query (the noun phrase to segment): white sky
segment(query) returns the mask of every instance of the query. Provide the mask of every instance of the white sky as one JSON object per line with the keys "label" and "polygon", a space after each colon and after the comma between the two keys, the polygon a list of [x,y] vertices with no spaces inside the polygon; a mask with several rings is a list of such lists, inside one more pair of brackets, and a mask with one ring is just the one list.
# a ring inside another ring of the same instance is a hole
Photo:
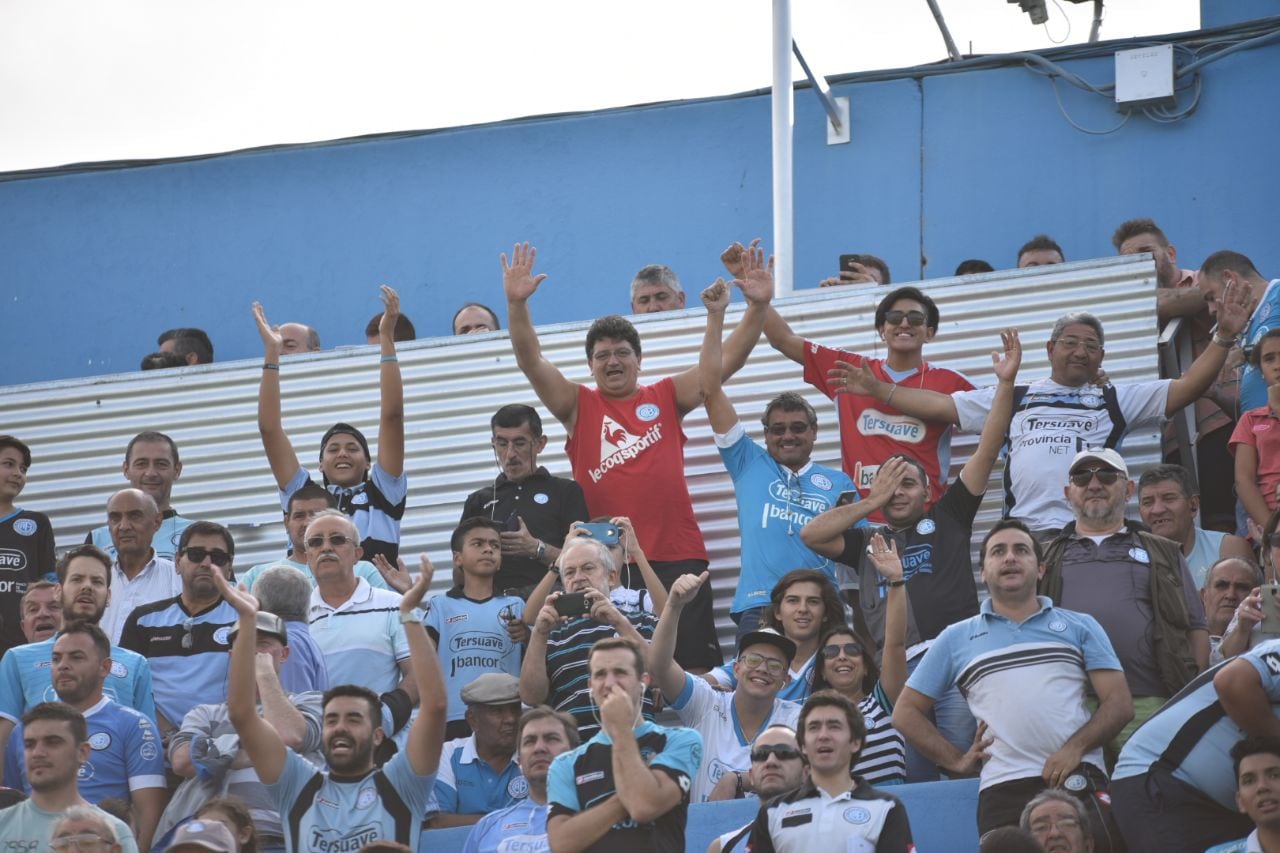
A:
{"label": "white sky", "polygon": [[[511,0],[368,0],[358,3],[333,0],[0,0],[0,171],[115,159],[164,157],[380,132],[464,125],[513,117],[732,93],[770,85],[771,6],[768,0]],[[793,0],[793,35],[816,73],[832,74],[918,64],[945,58],[945,48],[925,0]],[[1049,23],[1035,27],[1017,5],[997,0],[937,0],[961,53],[996,53],[1087,41],[1093,4],[1048,0]],[[1103,39],[1189,30],[1199,27],[1199,0],[1108,0]]]}

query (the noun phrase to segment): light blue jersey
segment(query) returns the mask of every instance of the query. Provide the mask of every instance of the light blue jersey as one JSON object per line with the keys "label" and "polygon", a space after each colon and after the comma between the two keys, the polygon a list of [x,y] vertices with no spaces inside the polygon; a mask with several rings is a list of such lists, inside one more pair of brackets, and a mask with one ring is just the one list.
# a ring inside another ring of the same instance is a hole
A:
{"label": "light blue jersey", "polygon": [[819,569],[836,581],[834,563],[805,546],[800,537],[801,528],[816,516],[832,508],[843,492],[850,492],[857,499],[856,488],[846,473],[809,462],[797,473],[773,460],[766,450],[749,437],[741,423],[736,423],[726,434],[714,436],[723,462],[734,484],[741,535],[741,574],[731,608],[732,613],[769,605],[771,589],[784,574],[798,568]]}
{"label": "light blue jersey", "polygon": [[528,796],[528,785],[514,757],[509,761],[501,774],[495,773],[491,765],[477,754],[474,735],[445,742],[443,747],[429,814],[440,812],[452,814],[484,814],[510,805]]}
{"label": "light blue jersey", "polygon": [[[526,799],[500,810],[488,814],[473,827],[464,845],[462,853],[549,853],[546,824],[549,808]],[[433,844],[429,849],[420,844],[418,853],[434,853],[436,848]]]}
{"label": "light blue jersey", "polygon": [[[39,703],[59,700],[52,686],[51,658],[56,635],[46,640],[16,647],[6,652],[0,660],[0,717],[17,724],[25,712]],[[103,694],[120,704],[135,709],[154,722],[156,718],[150,662],[146,658],[134,652],[112,645],[111,650],[111,668],[103,686]]]}
{"label": "light blue jersey", "polygon": [[[259,564],[242,573],[237,572],[237,579],[252,591],[253,582],[267,569],[277,566],[287,566],[296,569],[304,574],[314,590],[317,584],[316,580],[309,566],[304,562],[298,562],[287,557],[281,557],[280,559]],[[391,590],[381,574],[371,562],[364,560],[356,562],[353,571],[357,578],[364,578],[372,588]]]}
{"label": "light blue jersey", "polygon": [[[174,562],[182,531],[192,523],[191,519],[184,518],[171,510],[164,514],[160,528],[153,538],[152,545],[155,555]],[[105,551],[114,561],[118,556],[107,526],[102,526],[92,530],[86,541]]]}
{"label": "light blue jersey", "polygon": [[1280,640],[1269,640],[1238,656],[1200,674],[1145,723],[1137,729],[1123,747],[1112,775],[1114,780],[1144,775],[1158,760],[1171,769],[1174,776],[1233,812],[1237,811],[1235,798],[1236,782],[1229,751],[1245,734],[1225,712],[1214,684],[1214,677],[1221,668],[1236,660],[1245,660],[1258,672],[1262,689],[1270,702],[1272,714],[1280,719]]}
{"label": "light blue jersey", "polygon": [[431,598],[424,623],[436,641],[448,696],[448,718],[450,722],[463,719],[467,708],[460,695],[463,688],[481,675],[491,672],[504,672],[519,679],[521,666],[521,644],[511,642],[503,615],[504,611],[518,618],[522,618],[524,601],[517,596],[499,595],[480,601],[467,598],[459,588]]}
{"label": "light blue jersey", "polygon": [[[90,803],[97,804],[109,796],[130,801],[131,792],[149,788],[165,789],[166,785],[163,750],[154,724],[139,712],[116,703],[104,696],[102,700],[84,713],[92,750],[89,760],[80,766],[78,777],[78,791]],[[19,789],[30,795],[31,789],[26,775],[21,725],[14,730],[17,748],[11,738],[5,757],[5,785]]]}
{"label": "light blue jersey", "polygon": [[382,767],[356,779],[335,779],[292,751],[287,751],[284,768],[279,779],[266,787],[284,821],[285,848],[290,851],[318,851],[322,853],[353,853],[369,842],[380,840],[394,840],[416,849],[435,774],[421,775],[414,773],[405,752],[399,752]]}
{"label": "light blue jersey", "polygon": [[330,685],[357,684],[381,694],[395,689],[401,679],[400,662],[409,659],[409,648],[399,616],[400,595],[391,591],[371,588],[363,579],[357,579],[356,589],[350,599],[334,608],[323,600],[318,589],[312,592],[309,615],[311,637],[324,654]]}
{"label": "light blue jersey", "polygon": [[[1247,350],[1253,349],[1270,329],[1280,327],[1280,278],[1270,282],[1261,296],[1248,324],[1244,330],[1241,345]],[[1243,371],[1239,395],[1239,411],[1244,412],[1260,407],[1268,405],[1267,385],[1260,369],[1246,361]]]}

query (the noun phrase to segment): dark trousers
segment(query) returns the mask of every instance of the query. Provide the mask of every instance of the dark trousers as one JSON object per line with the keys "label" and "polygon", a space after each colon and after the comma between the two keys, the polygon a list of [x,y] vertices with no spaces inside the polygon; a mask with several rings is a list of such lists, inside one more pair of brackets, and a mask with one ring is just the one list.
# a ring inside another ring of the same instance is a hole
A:
{"label": "dark trousers", "polygon": [[1196,789],[1172,776],[1171,771],[1156,765],[1147,774],[1113,781],[1111,791],[1115,818],[1130,848],[1135,851],[1160,851],[1164,853],[1199,853],[1212,846],[1245,837],[1254,827],[1248,816],[1225,808]]}
{"label": "dark trousers", "polygon": [[[1089,764],[1081,764],[1069,777],[1062,789],[1082,802],[1089,817],[1095,853],[1123,853],[1126,847],[1112,816],[1107,791],[1107,779],[1102,770]],[[1002,826],[1016,826],[1027,803],[1048,787],[1042,777],[1037,776],[998,784],[982,790],[979,795],[977,816],[980,835]],[[1159,849],[1134,847],[1134,851]]]}
{"label": "dark trousers", "polygon": [[[706,671],[725,663],[716,632],[711,583],[703,584],[694,598],[684,609],[679,622],[675,655],[675,659],[685,670]],[[680,561],[651,561],[651,566],[665,589],[669,590],[677,578],[685,574],[699,575],[708,569],[708,562],[703,560],[684,560]],[[644,589],[643,580],[637,571],[630,574],[629,588]]]}

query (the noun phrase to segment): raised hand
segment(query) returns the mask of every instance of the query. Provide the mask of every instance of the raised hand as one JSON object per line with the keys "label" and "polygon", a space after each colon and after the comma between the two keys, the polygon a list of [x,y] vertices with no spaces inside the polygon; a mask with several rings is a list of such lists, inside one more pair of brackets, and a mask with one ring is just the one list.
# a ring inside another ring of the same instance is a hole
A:
{"label": "raised hand", "polygon": [[682,608],[692,601],[702,586],[710,577],[709,571],[704,571],[700,575],[686,574],[677,578],[669,590],[668,605],[677,610]]}
{"label": "raised hand", "polygon": [[252,308],[260,336],[263,341],[265,349],[268,355],[279,355],[283,346],[283,339],[281,334],[272,328],[265,315],[265,310],[261,303],[254,301]]}
{"label": "raised hand", "polygon": [[[398,557],[394,567],[383,554],[375,554],[372,559],[372,563],[391,589],[403,595],[412,585],[412,578],[403,559]],[[424,553],[420,559],[425,571],[433,571],[429,560]]]}
{"label": "raised hand", "polygon": [[896,541],[891,539],[886,541],[880,532],[876,532],[872,538],[867,550],[870,561],[878,573],[888,582],[895,582],[903,579],[904,571],[896,545]]}
{"label": "raised hand", "polygon": [[1247,324],[1251,316],[1252,285],[1247,281],[1236,279],[1227,283],[1224,287],[1217,311],[1218,328],[1228,336],[1237,336]]}
{"label": "raised hand", "polygon": [[397,292],[386,284],[380,286],[380,299],[385,307],[379,325],[379,334],[381,339],[388,340],[393,340],[397,321],[400,315],[400,299]]}
{"label": "raised hand", "polygon": [[1003,353],[992,352],[993,369],[999,381],[1010,383],[1015,382],[1022,355],[1018,330],[1014,327],[1001,331],[1001,337],[1003,348]]}
{"label": "raised hand", "polygon": [[848,393],[866,395],[871,395],[872,391],[879,381],[872,372],[866,361],[856,367],[850,363],[838,360],[835,367],[828,371],[828,382],[831,389],[837,393]]}
{"label": "raised hand", "polygon": [[774,283],[773,272],[775,264],[775,257],[770,255],[766,264],[763,250],[756,248],[746,250],[743,257],[743,276],[735,282],[749,302],[766,304],[774,297]]}
{"label": "raised hand", "polygon": [[211,575],[214,583],[223,599],[228,601],[241,617],[254,618],[261,608],[258,601],[242,583],[234,588],[221,571],[215,571]]}
{"label": "raised hand", "polygon": [[519,526],[516,531],[503,530],[500,534],[502,553],[514,556],[535,557],[540,541],[530,533],[523,519],[517,516]]}
{"label": "raised hand", "polygon": [[400,612],[409,613],[419,607],[430,585],[434,572],[434,568],[427,557],[424,554],[421,558],[423,570],[409,589],[403,594],[400,604]]}
{"label": "raised hand", "polygon": [[505,254],[500,255],[503,272],[503,286],[508,302],[524,302],[534,293],[541,282],[546,278],[545,274],[532,275],[532,271],[537,255],[536,249],[527,242],[514,245],[510,265]]}
{"label": "raised hand", "polygon": [[888,504],[911,466],[905,458],[898,456],[889,459],[880,465],[871,484],[867,499],[874,505],[881,507]]}
{"label": "raised hand", "polygon": [[745,248],[740,242],[734,241],[721,253],[720,259],[727,270],[733,278],[739,280],[744,277],[743,256],[750,249],[755,249],[762,240],[758,236]]}
{"label": "raised hand", "polygon": [[610,523],[619,527],[621,535],[620,539],[622,543],[624,555],[628,557],[642,552],[631,520],[625,516],[618,516],[610,519]]}
{"label": "raised hand", "polygon": [[729,287],[722,278],[717,278],[715,282],[710,285],[701,292],[701,299],[709,313],[723,314],[727,308],[730,300]]}
{"label": "raised hand", "polygon": [[602,726],[614,741],[621,735],[633,729],[636,723],[637,709],[634,702],[628,694],[622,689],[614,687],[600,704],[600,717]]}

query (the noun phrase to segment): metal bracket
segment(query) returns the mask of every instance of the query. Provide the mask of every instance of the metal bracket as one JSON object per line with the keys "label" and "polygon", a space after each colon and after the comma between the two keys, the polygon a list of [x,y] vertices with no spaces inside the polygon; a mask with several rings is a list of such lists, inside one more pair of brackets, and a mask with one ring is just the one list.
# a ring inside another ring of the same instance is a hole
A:
{"label": "metal bracket", "polygon": [[849,143],[851,139],[849,97],[836,98],[832,96],[829,86],[824,76],[816,74],[812,71],[795,41],[792,40],[792,51],[828,116],[827,131],[827,144]]}

